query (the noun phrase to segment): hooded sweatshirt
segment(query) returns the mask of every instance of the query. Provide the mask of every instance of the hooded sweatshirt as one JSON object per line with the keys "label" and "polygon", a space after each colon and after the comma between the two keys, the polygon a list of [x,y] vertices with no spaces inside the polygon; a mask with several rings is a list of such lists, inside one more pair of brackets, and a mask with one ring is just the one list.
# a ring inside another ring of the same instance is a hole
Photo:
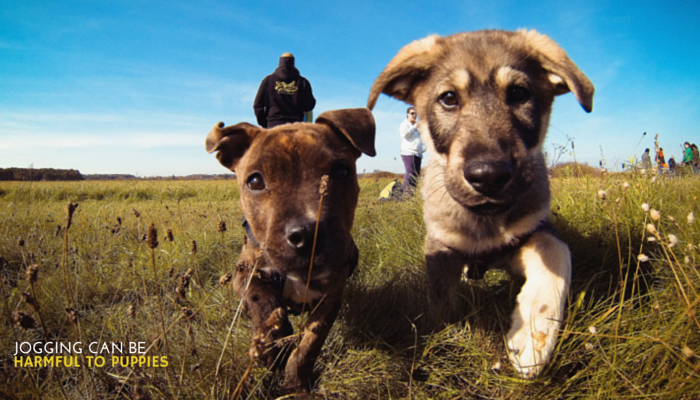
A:
{"label": "hooded sweatshirt", "polygon": [[294,65],[294,57],[280,57],[278,67],[272,74],[265,77],[260,86],[254,102],[254,110],[259,125],[266,128],[270,128],[287,123],[302,121],[305,112],[311,111],[316,103],[311,86],[307,79],[301,76],[298,70]]}

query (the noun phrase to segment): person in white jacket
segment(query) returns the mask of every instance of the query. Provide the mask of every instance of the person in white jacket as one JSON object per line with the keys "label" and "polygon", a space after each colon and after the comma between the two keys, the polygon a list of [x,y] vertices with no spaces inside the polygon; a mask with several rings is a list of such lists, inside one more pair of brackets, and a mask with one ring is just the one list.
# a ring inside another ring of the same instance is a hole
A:
{"label": "person in white jacket", "polygon": [[405,168],[405,173],[402,186],[402,192],[407,195],[412,195],[413,191],[417,184],[418,177],[420,176],[421,166],[423,154],[426,150],[426,146],[421,140],[417,126],[417,115],[414,107],[409,107],[407,111],[407,118],[399,125],[399,130],[401,141],[401,155]]}

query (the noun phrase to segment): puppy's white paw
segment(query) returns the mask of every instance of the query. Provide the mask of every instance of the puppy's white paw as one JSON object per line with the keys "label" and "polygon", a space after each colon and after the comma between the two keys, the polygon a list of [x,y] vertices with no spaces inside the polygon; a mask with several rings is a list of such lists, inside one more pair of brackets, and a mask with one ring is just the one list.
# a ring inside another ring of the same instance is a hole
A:
{"label": "puppy's white paw", "polygon": [[538,375],[548,360],[555,346],[557,337],[557,333],[560,323],[551,319],[535,317],[532,323],[523,323],[517,324],[514,322],[513,326],[507,335],[507,343],[510,360],[515,368],[523,378],[531,379]]}

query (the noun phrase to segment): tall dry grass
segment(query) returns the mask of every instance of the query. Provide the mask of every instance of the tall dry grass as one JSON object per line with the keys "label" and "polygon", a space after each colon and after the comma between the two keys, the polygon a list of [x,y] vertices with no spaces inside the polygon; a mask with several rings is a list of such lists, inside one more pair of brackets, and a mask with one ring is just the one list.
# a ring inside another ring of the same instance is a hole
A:
{"label": "tall dry grass", "polygon": [[[350,399],[450,399],[457,398],[550,399],[613,398],[694,399],[700,392],[700,326],[697,315],[699,299],[697,200],[700,195],[700,179],[693,177],[667,179],[640,175],[601,175],[553,179],[552,219],[572,251],[574,273],[566,320],[552,361],[539,378],[527,382],[518,378],[508,363],[504,342],[510,315],[521,282],[498,270],[488,272],[484,281],[462,283],[459,306],[463,319],[436,333],[425,330],[426,295],[422,246],[424,231],[420,198],[381,204],[376,198],[389,179],[364,178],[353,234],[361,253],[359,266],[349,283],[343,308],[317,364],[316,397]],[[235,182],[138,182],[0,183],[0,247],[2,328],[0,332],[0,397],[11,399],[181,399],[262,399],[282,397],[279,374],[255,367],[248,371],[249,321],[241,315],[228,276],[243,241]],[[19,368],[12,361],[16,342],[60,341],[65,342],[145,342],[149,356],[167,357],[168,367],[87,367],[84,359],[79,367]],[[76,204],[68,227],[66,204]]]}

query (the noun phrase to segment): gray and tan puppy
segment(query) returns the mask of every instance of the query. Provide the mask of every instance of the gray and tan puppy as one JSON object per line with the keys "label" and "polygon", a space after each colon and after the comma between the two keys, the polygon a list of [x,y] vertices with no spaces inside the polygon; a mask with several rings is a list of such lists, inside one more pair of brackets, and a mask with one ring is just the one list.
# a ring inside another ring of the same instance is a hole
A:
{"label": "gray and tan puppy", "polygon": [[[234,289],[243,302],[252,320],[251,358],[271,367],[285,367],[284,388],[298,392],[307,392],[313,384],[312,374],[314,363],[339,311],[346,282],[358,262],[358,250],[350,234],[359,192],[355,163],[362,153],[374,156],[375,123],[371,112],[367,108],[329,111],[321,114],[314,123],[297,123],[284,125],[267,130],[245,123],[224,127],[222,122],[212,129],[206,140],[207,152],[218,152],[217,157],[221,164],[236,172],[240,194],[240,205],[246,221],[247,238],[236,266]],[[300,341],[296,340],[287,314],[297,314],[309,311]],[[282,350],[295,344],[296,348],[290,354]]]}
{"label": "gray and tan puppy", "polygon": [[443,322],[456,295],[455,290],[466,263],[468,277],[479,278],[488,266],[507,262],[513,272],[526,278],[511,318],[511,327],[507,335],[507,344],[512,364],[525,377],[534,377],[551,356],[564,314],[571,270],[570,251],[556,236],[549,222],[550,192],[547,171],[542,149],[555,96],[572,91],[586,112],[592,111],[593,85],[554,41],[534,31],[511,32],[490,30],[460,33],[445,37],[432,36],[406,45],[391,61],[373,84],[367,106],[373,108],[380,94],[384,93],[415,106],[420,119],[419,130],[431,153],[422,188],[427,230],[425,250],[431,316]]}

